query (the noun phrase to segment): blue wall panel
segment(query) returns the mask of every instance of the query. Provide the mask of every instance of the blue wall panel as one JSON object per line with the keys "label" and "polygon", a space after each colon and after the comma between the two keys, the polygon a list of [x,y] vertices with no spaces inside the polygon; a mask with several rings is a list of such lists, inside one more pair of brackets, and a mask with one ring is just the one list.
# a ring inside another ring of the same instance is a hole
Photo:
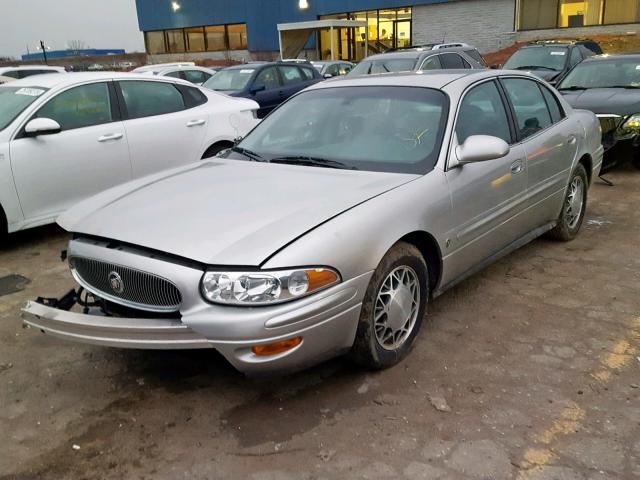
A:
{"label": "blue wall panel", "polygon": [[180,6],[179,11],[173,12],[171,0],[136,0],[140,30],[145,31],[194,26],[234,23],[246,23],[248,48],[253,51],[278,49],[277,24],[304,21],[315,20],[321,15],[336,13],[440,3],[445,3],[457,0],[308,0],[310,7],[304,11],[298,9],[298,0],[177,0]]}

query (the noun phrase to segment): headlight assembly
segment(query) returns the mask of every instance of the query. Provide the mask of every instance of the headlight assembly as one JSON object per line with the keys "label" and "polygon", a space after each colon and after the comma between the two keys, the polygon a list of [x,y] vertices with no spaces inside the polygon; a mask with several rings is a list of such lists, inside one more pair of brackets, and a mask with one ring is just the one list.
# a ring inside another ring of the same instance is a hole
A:
{"label": "headlight assembly", "polygon": [[626,120],[622,127],[623,129],[627,130],[631,130],[640,131],[640,114],[633,114]]}
{"label": "headlight assembly", "polygon": [[340,282],[340,276],[335,270],[323,267],[271,271],[246,271],[242,272],[226,271],[206,271],[201,280],[201,291],[204,298],[212,303],[242,306],[241,305],[251,306],[275,304],[297,299],[321,290]]}

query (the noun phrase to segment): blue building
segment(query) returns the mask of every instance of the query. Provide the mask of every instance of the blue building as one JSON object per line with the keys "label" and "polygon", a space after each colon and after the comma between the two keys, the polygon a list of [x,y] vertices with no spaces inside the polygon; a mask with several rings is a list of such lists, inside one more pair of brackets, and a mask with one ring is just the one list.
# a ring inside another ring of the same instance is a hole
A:
{"label": "blue building", "polygon": [[[125,53],[125,49],[90,49],[72,50],[66,49],[68,50],[53,50],[46,53],[48,59],[83,56],[106,55],[116,55]],[[22,60],[43,60],[43,52],[38,52],[27,54],[21,56]]]}
{"label": "blue building", "polygon": [[[246,59],[273,58],[279,50],[277,24],[329,19],[353,19],[367,22],[367,27],[336,29],[334,41],[343,59],[357,60],[363,55],[362,42],[367,37],[370,53],[407,45],[447,41],[463,41],[474,45],[484,52],[497,50],[519,40],[550,37],[584,36],[618,32],[624,33],[640,25],[640,0],[331,0],[136,0],[140,30],[144,32],[147,53],[163,57],[236,57]],[[311,55],[326,56],[326,46],[331,41],[328,31],[312,36],[306,46]]]}

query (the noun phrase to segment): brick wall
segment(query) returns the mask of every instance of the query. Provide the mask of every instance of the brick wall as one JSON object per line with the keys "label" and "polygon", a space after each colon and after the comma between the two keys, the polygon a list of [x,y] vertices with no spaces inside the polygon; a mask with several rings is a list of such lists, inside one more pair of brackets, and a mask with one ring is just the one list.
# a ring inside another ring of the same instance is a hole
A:
{"label": "brick wall", "polygon": [[514,30],[515,0],[467,0],[431,5],[413,6],[412,43],[416,44],[441,42],[444,37],[446,41],[460,41],[475,46],[482,53],[497,51],[510,45],[515,41],[516,37]]}

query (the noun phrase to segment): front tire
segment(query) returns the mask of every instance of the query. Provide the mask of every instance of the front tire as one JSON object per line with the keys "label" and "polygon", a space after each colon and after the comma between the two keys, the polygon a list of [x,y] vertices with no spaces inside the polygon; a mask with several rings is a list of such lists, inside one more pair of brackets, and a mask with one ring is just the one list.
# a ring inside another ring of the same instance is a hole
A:
{"label": "front tire", "polygon": [[558,224],[549,233],[549,237],[555,240],[564,241],[572,241],[577,235],[582,225],[586,211],[587,204],[588,184],[588,179],[585,168],[582,164],[578,164],[571,176],[564,200],[562,210],[558,219]]}
{"label": "front tire", "polygon": [[428,267],[419,250],[411,244],[399,242],[387,252],[374,273],[370,282],[364,299],[354,344],[350,353],[351,358],[358,364],[369,369],[381,369],[388,368],[398,363],[408,355],[420,330],[429,298]]}

